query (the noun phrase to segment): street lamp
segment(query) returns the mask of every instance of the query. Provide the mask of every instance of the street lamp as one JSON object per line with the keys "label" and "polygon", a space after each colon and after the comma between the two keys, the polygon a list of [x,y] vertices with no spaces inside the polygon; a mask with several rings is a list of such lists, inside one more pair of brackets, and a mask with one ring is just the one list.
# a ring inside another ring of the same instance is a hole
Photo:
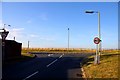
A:
{"label": "street lamp", "polygon": [[[100,59],[100,53],[101,55],[100,51],[101,53],[101,39],[100,26],[100,12],[96,11],[88,10],[86,11],[85,12],[85,13],[94,14],[92,13],[97,13],[98,15],[98,38],[100,39],[100,43],[98,44],[97,45],[96,55],[95,60],[95,64],[98,64]],[[98,54],[99,52],[99,56]]]}
{"label": "street lamp", "polygon": [[69,51],[69,27],[68,29],[68,53]]}

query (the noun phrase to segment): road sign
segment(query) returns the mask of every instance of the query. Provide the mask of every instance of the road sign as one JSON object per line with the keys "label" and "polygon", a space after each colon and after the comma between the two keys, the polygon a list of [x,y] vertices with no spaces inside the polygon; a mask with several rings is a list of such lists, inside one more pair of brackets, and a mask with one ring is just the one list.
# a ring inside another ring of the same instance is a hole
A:
{"label": "road sign", "polygon": [[1,35],[1,36],[4,41],[7,36],[9,32],[7,30],[6,32],[2,32]]}
{"label": "road sign", "polygon": [[97,37],[94,38],[94,43],[97,44],[99,44],[101,40]]}

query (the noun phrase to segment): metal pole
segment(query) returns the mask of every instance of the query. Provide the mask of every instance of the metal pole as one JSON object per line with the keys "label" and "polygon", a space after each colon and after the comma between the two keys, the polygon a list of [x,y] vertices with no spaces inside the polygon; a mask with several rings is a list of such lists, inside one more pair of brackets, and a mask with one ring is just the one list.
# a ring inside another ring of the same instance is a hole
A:
{"label": "metal pole", "polygon": [[2,63],[4,63],[5,57],[5,39],[4,41],[2,37]]}
{"label": "metal pole", "polygon": [[29,53],[29,40],[28,43],[28,51],[27,49],[28,52],[26,53]]}
{"label": "metal pole", "polygon": [[68,29],[68,53],[69,51],[69,27]]}
{"label": "metal pole", "polygon": [[[98,12],[98,36],[101,41],[101,36],[100,29],[100,12]],[[98,58],[98,63],[99,63],[101,51],[101,42],[98,44],[98,49],[99,57],[98,55],[99,60]]]}
{"label": "metal pole", "polygon": [[[100,12],[98,12],[98,36],[101,41],[101,36],[100,29]],[[100,59],[101,49],[101,42],[98,44],[98,47],[99,57]],[[99,61],[98,60],[98,62],[99,62]]]}
{"label": "metal pole", "polygon": [[15,38],[14,36],[14,40],[15,42]]}
{"label": "metal pole", "polygon": [[98,44],[96,44],[96,53],[94,59],[94,64],[98,64]]}

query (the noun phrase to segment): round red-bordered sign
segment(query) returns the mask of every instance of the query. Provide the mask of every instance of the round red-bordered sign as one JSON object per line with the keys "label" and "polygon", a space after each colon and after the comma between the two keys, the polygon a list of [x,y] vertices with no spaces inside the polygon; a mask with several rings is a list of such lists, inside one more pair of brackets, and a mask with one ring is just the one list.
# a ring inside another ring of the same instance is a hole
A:
{"label": "round red-bordered sign", "polygon": [[97,37],[94,38],[94,43],[97,44],[99,44],[101,40]]}

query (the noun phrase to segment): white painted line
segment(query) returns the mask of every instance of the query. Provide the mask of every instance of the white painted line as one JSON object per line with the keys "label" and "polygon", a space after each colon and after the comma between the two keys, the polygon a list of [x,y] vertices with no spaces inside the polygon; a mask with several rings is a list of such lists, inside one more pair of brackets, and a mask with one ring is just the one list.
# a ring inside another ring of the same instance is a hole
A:
{"label": "white painted line", "polygon": [[63,55],[60,55],[62,56],[59,56],[60,59]]}
{"label": "white painted line", "polygon": [[48,54],[48,56],[52,56],[54,54]]}
{"label": "white painted line", "polygon": [[55,60],[46,66],[47,67],[48,67],[57,61],[57,59]]}
{"label": "white painted line", "polygon": [[22,80],[25,80],[31,77],[39,72],[40,71],[36,71],[36,72],[30,75],[24,79]]}
{"label": "white painted line", "polygon": [[50,56],[50,54],[47,55]]}

